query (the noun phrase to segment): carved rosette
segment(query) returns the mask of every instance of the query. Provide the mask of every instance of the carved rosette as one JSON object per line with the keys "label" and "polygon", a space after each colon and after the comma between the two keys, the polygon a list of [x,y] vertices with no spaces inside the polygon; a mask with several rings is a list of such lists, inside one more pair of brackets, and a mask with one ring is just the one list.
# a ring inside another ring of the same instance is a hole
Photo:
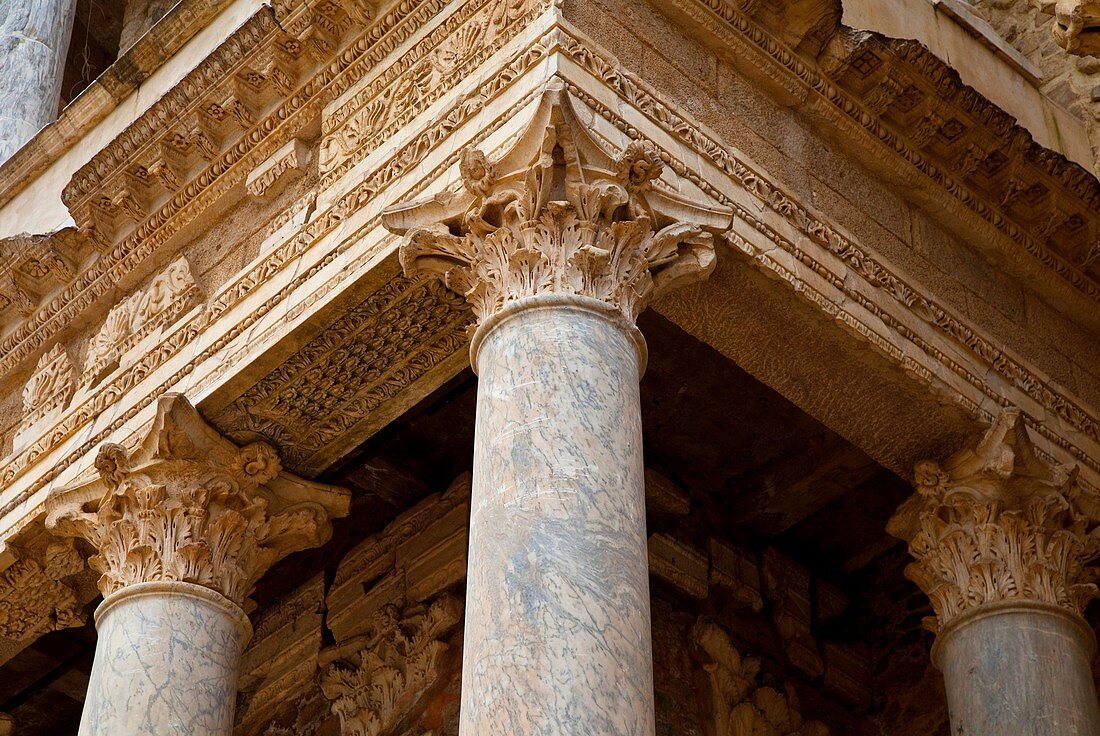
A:
{"label": "carved rosette", "polygon": [[1001,601],[1030,601],[1052,604],[1080,615],[1087,603],[1098,595],[1095,569],[1087,565],[1100,554],[1100,504],[1085,495],[1077,481],[1077,469],[1052,465],[1037,457],[1020,414],[1009,410],[975,443],[941,464],[929,461],[916,465],[915,493],[889,521],[888,532],[908,542],[914,559],[905,572],[930,598],[937,618],[925,622],[932,631],[939,631],[959,615],[980,605]]}
{"label": "carved rosette", "polygon": [[88,565],[101,574],[98,587],[105,596],[139,582],[178,581],[205,586],[241,606],[259,578],[276,562],[292,552],[324,544],[331,534],[330,518],[346,515],[350,498],[346,491],[310,482],[282,472],[276,451],[264,442],[239,448],[209,427],[195,409],[179,394],[162,397],[152,428],[133,452],[113,443],[102,446],[94,465],[99,477],[57,492],[48,501],[47,526],[59,534],[85,539],[97,550]]}
{"label": "carved rosette", "polygon": [[322,653],[320,662],[324,670],[321,682],[322,691],[331,703],[332,712],[340,717],[342,736],[390,736],[400,724],[405,724],[432,690],[444,680],[444,661],[450,646],[446,639],[462,619],[463,605],[461,599],[445,594],[428,605],[415,605],[402,610],[392,604],[383,607],[368,624],[365,634]]}
{"label": "carved rosette", "polygon": [[464,189],[388,209],[382,217],[389,230],[406,236],[399,253],[406,275],[431,273],[469,301],[480,323],[512,303],[538,294],[580,295],[601,301],[633,321],[651,299],[678,284],[705,279],[714,267],[713,234],[726,231],[732,216],[727,212],[698,206],[658,184],[664,166],[657,150],[646,141],[631,141],[616,159],[607,154],[594,142],[577,119],[559,80],[555,80],[547,89],[529,127],[508,152],[495,162],[473,147],[464,151],[459,164]]}

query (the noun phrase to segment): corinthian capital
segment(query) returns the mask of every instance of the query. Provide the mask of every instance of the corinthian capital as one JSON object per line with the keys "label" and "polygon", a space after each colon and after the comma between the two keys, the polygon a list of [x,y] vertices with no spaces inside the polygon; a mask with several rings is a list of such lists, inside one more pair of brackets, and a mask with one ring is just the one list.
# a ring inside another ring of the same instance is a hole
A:
{"label": "corinthian capital", "polygon": [[464,151],[460,162],[463,190],[391,208],[383,216],[389,230],[407,236],[399,252],[405,274],[432,273],[469,301],[480,323],[513,301],[540,294],[580,295],[605,302],[632,321],[654,296],[681,283],[705,279],[714,267],[713,235],[730,227],[731,213],[694,204],[658,184],[664,166],[658,151],[645,141],[633,140],[614,158],[596,144],[577,119],[559,80],[555,80],[545,93],[529,127],[506,153],[495,161],[473,147]]}
{"label": "corinthian capital", "polygon": [[136,449],[129,451],[117,444],[104,444],[94,463],[98,476],[57,492],[48,500],[47,525],[59,535],[84,538],[97,551],[88,564],[101,575],[98,586],[105,596],[138,582],[179,581],[206,586],[241,606],[260,577],[276,562],[292,552],[324,544],[331,534],[330,519],[347,514],[350,495],[344,490],[313,483],[283,472],[275,449],[260,441],[240,448],[217,433],[181,395],[168,395],[160,400],[152,427]]}
{"label": "corinthian capital", "polygon": [[1100,506],[1095,498],[1085,495],[1077,481],[1077,469],[1053,465],[1037,457],[1019,412],[1007,411],[981,438],[943,463],[928,461],[916,465],[915,492],[887,524],[889,533],[906,541],[915,561],[908,566],[905,574],[929,595],[938,620],[926,622],[934,631],[949,624],[959,614],[986,603],[1015,600],[1047,603],[1081,614],[1087,602],[1097,596],[1096,569],[1086,566],[1100,554]]}

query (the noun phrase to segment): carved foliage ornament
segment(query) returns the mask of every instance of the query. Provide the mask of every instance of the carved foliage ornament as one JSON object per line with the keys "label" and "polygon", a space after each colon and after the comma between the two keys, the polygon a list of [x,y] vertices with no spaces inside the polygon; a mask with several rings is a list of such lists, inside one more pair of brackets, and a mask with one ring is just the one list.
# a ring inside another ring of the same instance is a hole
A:
{"label": "carved foliage ornament", "polygon": [[181,395],[171,394],[160,400],[152,428],[134,452],[109,442],[101,448],[94,465],[100,477],[57,492],[48,501],[47,526],[60,534],[84,538],[98,551],[88,564],[101,575],[98,587],[105,596],[137,582],[182,581],[209,587],[241,606],[265,570],[289,553],[323,544],[331,534],[330,517],[346,515],[349,499],[346,491],[317,484],[283,473],[276,451],[264,442],[239,448],[216,433]]}
{"label": "carved foliage ornament", "polygon": [[387,228],[406,237],[399,255],[406,274],[430,273],[439,276],[449,288],[466,297],[481,323],[511,302],[539,294],[572,294],[598,299],[633,320],[654,296],[676,285],[705,278],[714,267],[713,234],[729,227],[731,214],[695,205],[657,185],[664,166],[656,149],[643,141],[633,141],[613,160],[593,141],[578,121],[559,80],[552,81],[526,131],[508,152],[495,162],[475,148],[464,151],[459,165],[464,190],[390,208],[383,216]]}
{"label": "carved foliage ornament", "polygon": [[84,618],[72,585],[65,579],[84,571],[84,561],[70,540],[50,544],[42,551],[21,553],[20,558],[0,576],[0,637],[19,642],[30,641],[44,634],[65,628],[84,625]]}
{"label": "carved foliage ornament", "polygon": [[1051,465],[1037,456],[1019,412],[1007,410],[974,445],[957,453],[943,464],[927,461],[916,465],[916,492],[887,524],[889,533],[906,541],[915,561],[906,568],[906,575],[928,594],[938,618],[925,624],[935,632],[966,610],[987,603],[1006,600],[1027,600],[1057,605],[1078,614],[1098,594],[1095,569],[1086,565],[1100,554],[1100,503],[1086,495],[1077,482],[1077,469]]}
{"label": "carved foliage ornament", "polygon": [[759,683],[761,663],[756,658],[743,657],[724,630],[714,624],[701,620],[694,627],[693,638],[704,654],[703,668],[707,676],[711,698],[713,721],[707,736],[829,736],[829,728],[817,721],[804,721],[794,689],[788,683],[783,692]]}
{"label": "carved foliage ornament", "polygon": [[325,668],[321,683],[322,691],[332,703],[332,712],[339,716],[343,736],[390,736],[399,725],[408,725],[407,720],[431,689],[442,681],[444,657],[451,646],[444,640],[462,618],[462,600],[446,594],[428,605],[419,605],[401,610],[393,604],[383,607],[369,624],[366,634],[322,654],[322,664]]}
{"label": "carved foliage ornament", "polygon": [[66,406],[72,397],[74,390],[72,362],[63,346],[58,344],[44,354],[37,365],[23,392],[23,418],[22,427],[28,427],[42,417],[54,410]]}

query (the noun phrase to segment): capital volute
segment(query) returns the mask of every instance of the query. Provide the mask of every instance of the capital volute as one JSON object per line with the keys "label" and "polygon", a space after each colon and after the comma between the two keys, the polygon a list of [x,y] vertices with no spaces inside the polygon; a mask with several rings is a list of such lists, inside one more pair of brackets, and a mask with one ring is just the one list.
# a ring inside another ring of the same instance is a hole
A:
{"label": "capital volute", "polygon": [[382,220],[391,231],[406,236],[398,254],[406,275],[432,274],[469,301],[480,324],[512,302],[540,294],[574,295],[598,300],[633,321],[652,298],[682,283],[705,279],[714,268],[713,236],[729,229],[733,213],[693,202],[659,183],[664,164],[657,149],[646,141],[633,140],[615,157],[603,151],[579,122],[560,80],[554,80],[547,88],[527,128],[504,154],[495,160],[476,148],[465,149],[459,163],[463,189],[387,209]]}
{"label": "capital volute", "polygon": [[139,582],[178,581],[206,586],[241,606],[261,576],[276,562],[292,552],[321,545],[331,536],[331,519],[347,514],[350,494],[344,490],[307,481],[283,471],[276,450],[262,441],[239,447],[209,426],[183,396],[169,394],[159,401],[153,425],[134,450],[110,442],[101,447],[94,462],[95,474],[53,494],[48,500],[47,525],[55,534],[84,539],[96,550],[88,565],[100,573],[99,588],[105,596]]}
{"label": "capital volute", "polygon": [[1088,565],[1100,555],[1100,502],[1084,492],[1077,478],[1077,469],[1049,463],[1037,456],[1019,411],[1006,411],[981,437],[943,463],[928,460],[917,464],[915,471],[915,494],[894,514],[887,527],[892,535],[906,541],[914,559],[905,572],[930,598],[938,620],[927,622],[934,631],[944,627],[961,614],[982,605],[1002,601],[1028,601],[1055,605],[1077,614],[1097,595],[1096,570]]}

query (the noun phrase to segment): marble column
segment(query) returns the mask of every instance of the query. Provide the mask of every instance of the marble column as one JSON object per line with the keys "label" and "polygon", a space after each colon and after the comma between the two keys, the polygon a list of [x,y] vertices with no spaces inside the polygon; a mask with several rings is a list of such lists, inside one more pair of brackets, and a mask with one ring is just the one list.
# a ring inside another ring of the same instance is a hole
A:
{"label": "marble column", "polygon": [[4,0],[0,5],[0,163],[5,161],[40,129],[56,119],[60,97],[63,73],[75,16],[76,0]]}
{"label": "marble column", "polygon": [[937,633],[932,659],[945,676],[952,733],[973,736],[1003,736],[1007,734],[1100,736],[1100,709],[1089,663],[1095,651],[1095,635],[1082,616],[1084,606],[1097,595],[1096,572],[1087,565],[1100,553],[1097,530],[1100,506],[1079,488],[1076,470],[1050,464],[1038,457],[1019,413],[1009,410],[983,436],[942,464],[924,461],[916,469],[916,493],[889,522],[890,533],[907,541],[914,560],[905,573],[929,595],[936,617],[926,623]]}
{"label": "marble column", "polygon": [[211,428],[182,396],[170,394],[161,400],[152,427],[135,450],[109,443],[101,448],[94,465],[98,475],[57,492],[48,499],[47,527],[60,535],[84,538],[97,551],[88,564],[101,575],[98,585],[105,598],[95,613],[98,640],[79,736],[228,736],[232,733],[239,661],[252,629],[243,607],[256,582],[270,566],[292,552],[322,544],[331,534],[330,518],[346,515],[350,499],[346,491],[313,483],[283,472],[276,451],[264,442],[238,447]]}
{"label": "marble column", "polygon": [[479,322],[471,341],[471,362],[479,377],[475,440],[460,731],[463,736],[504,733],[520,736],[651,735],[655,732],[639,385],[647,351],[634,319],[651,297],[680,282],[705,278],[713,265],[712,233],[729,227],[730,214],[696,205],[655,185],[663,170],[657,150],[636,140],[614,159],[599,148],[576,121],[566,94],[552,83],[525,133],[495,162],[471,148],[460,157],[464,192],[392,208],[384,215],[387,227],[406,236],[400,254],[406,274],[433,273],[468,299]]}

